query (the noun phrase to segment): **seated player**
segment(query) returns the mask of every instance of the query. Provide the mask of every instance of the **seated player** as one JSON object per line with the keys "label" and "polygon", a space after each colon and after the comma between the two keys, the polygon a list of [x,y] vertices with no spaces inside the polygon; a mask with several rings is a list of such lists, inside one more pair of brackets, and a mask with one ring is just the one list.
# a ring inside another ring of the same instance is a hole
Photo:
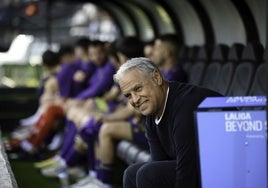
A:
{"label": "seated player", "polygon": [[[58,102],[58,85],[56,77],[56,73],[58,69],[59,61],[58,55],[53,52],[48,50],[44,53],[42,57],[43,59],[43,63],[50,68],[51,72],[50,76],[46,80],[43,93],[40,97],[40,109],[42,113],[38,120],[34,125],[29,128],[27,136],[21,139],[13,139],[5,145],[7,150],[13,151],[20,150],[24,151],[20,155],[21,158],[26,153],[30,154],[37,153],[38,149],[42,149],[42,145],[53,126],[56,129],[59,125],[59,121],[63,119],[64,114],[62,109],[57,106]],[[52,111],[55,113],[51,116],[47,115]]]}
{"label": "seated player", "polygon": [[175,81],[186,82],[187,80],[187,75],[182,68],[181,64],[180,64],[178,56],[180,48],[180,44],[177,42],[179,41],[176,35],[172,34],[165,34],[158,37],[157,37],[154,43],[153,53],[151,58],[153,62],[157,65],[163,74],[166,79],[169,80]]}
{"label": "seated player", "polygon": [[[71,109],[76,109],[75,107],[80,105],[84,103],[89,99],[99,96],[102,96],[106,90],[110,89],[111,85],[112,85],[113,81],[112,77],[115,71],[113,66],[107,59],[106,51],[102,42],[97,41],[93,41],[89,48],[89,55],[91,60],[97,67],[93,74],[90,78],[87,83],[87,88],[78,94],[72,99],[70,98],[66,100],[67,106],[66,111],[67,115]],[[36,166],[47,167],[47,165],[42,164],[54,164],[49,167],[42,170],[43,175],[49,176],[53,172],[54,176],[58,174],[61,168],[65,168],[68,166],[73,166],[77,164],[81,158],[81,152],[77,151],[74,145],[75,141],[75,137],[77,130],[75,125],[73,121],[67,120],[64,142],[59,154],[48,161],[47,161]]]}
{"label": "seated player", "polygon": [[[80,123],[82,126],[80,133],[81,138],[86,142],[89,147],[94,147],[94,143],[91,142],[97,142],[97,144],[95,143],[96,150],[95,151],[95,158],[92,154],[87,156],[92,159],[90,160],[95,159],[95,163],[92,161],[91,163],[95,164],[96,175],[97,179],[94,178],[94,173],[91,173],[93,176],[85,178],[73,185],[73,187],[90,186],[111,187],[113,183],[113,175],[114,151],[115,145],[118,140],[125,139],[133,141],[142,144],[146,144],[145,139],[145,134],[144,130],[141,125],[143,124],[143,119],[141,115],[134,108],[129,105],[124,103],[125,101],[122,97],[123,101],[122,104],[126,105],[116,108],[113,112],[94,114],[96,115],[88,114],[82,118]],[[127,59],[138,56],[143,56],[143,45],[141,41],[135,37],[126,37],[118,41],[116,46],[117,54],[120,60],[120,63],[124,63]]]}
{"label": "seated player", "polygon": [[149,41],[144,44],[143,52],[144,50],[144,56],[150,59],[153,59],[154,43],[154,40],[150,41]]}

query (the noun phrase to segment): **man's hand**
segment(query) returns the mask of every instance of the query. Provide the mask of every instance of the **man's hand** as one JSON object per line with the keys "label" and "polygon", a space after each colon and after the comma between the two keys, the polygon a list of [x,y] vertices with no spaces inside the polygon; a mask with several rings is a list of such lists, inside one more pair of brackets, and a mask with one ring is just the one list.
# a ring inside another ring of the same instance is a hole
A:
{"label": "man's hand", "polygon": [[104,115],[103,113],[99,112],[95,114],[94,115],[94,121],[95,123],[103,121]]}
{"label": "man's hand", "polygon": [[84,72],[80,70],[79,70],[77,71],[76,71],[73,77],[73,78],[76,82],[80,82],[80,83],[84,81],[85,81],[86,76],[85,72]]}

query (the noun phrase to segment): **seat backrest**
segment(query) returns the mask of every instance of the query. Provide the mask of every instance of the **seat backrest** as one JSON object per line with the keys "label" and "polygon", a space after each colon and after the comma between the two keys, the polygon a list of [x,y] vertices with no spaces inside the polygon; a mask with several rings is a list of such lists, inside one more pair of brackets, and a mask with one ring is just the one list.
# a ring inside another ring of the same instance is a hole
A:
{"label": "seat backrest", "polygon": [[241,59],[242,62],[248,62],[259,63],[263,62],[263,57],[264,49],[262,45],[263,44],[257,43],[249,43],[245,48],[243,51]]}
{"label": "seat backrest", "polygon": [[248,94],[252,81],[255,71],[255,67],[254,63],[246,62],[242,63],[240,63],[236,68],[234,74],[228,93],[229,96],[244,96]]}
{"label": "seat backrest", "polygon": [[212,47],[207,45],[200,47],[197,54],[196,59],[197,63],[199,61],[203,61],[207,62],[210,61],[212,53]]}
{"label": "seat backrest", "polygon": [[179,57],[179,59],[182,65],[185,61],[189,60],[188,59],[188,55],[189,47],[187,46],[182,46],[179,51],[179,55],[178,53]]}
{"label": "seat backrest", "polygon": [[193,47],[189,47],[187,55],[187,60],[190,62],[196,61],[198,53],[200,49],[200,46],[191,46]]}
{"label": "seat backrest", "polygon": [[255,74],[254,79],[249,92],[249,95],[254,96],[262,95],[266,95],[267,87],[266,88],[267,78],[267,73],[265,63],[263,63],[258,66],[258,67]]}
{"label": "seat backrest", "polygon": [[249,43],[244,49],[240,60],[239,63],[236,68],[233,79],[232,78],[232,83],[228,92],[228,95],[232,96],[236,96],[241,95],[239,96],[244,96],[249,94],[249,90],[253,81],[253,79],[255,75],[256,67],[257,67],[259,63],[263,61],[263,56],[264,50],[263,46],[259,43]]}
{"label": "seat backrest", "polygon": [[211,61],[214,62],[225,62],[227,59],[229,51],[229,47],[227,45],[221,44],[219,44],[215,46],[212,53]]}
{"label": "seat backrest", "polygon": [[206,68],[207,64],[210,59],[211,55],[211,50],[209,47],[205,46],[201,47],[200,46],[196,60],[197,58],[197,61],[195,62],[193,62],[188,71],[188,82],[195,85],[200,85],[202,82],[204,72]]}
{"label": "seat backrest", "polygon": [[244,45],[239,43],[236,43],[232,45],[229,51],[229,53],[227,59],[228,61],[235,62],[239,62],[240,60],[245,47]]}
{"label": "seat backrest", "polygon": [[231,84],[231,80],[232,80],[235,68],[235,63],[231,62],[226,62],[228,63],[223,64],[220,71],[217,81],[216,85],[215,90],[223,95],[227,95],[227,93]]}
{"label": "seat backrest", "polygon": [[190,68],[188,75],[188,82],[195,85],[200,85],[200,83],[202,83],[203,74],[206,67],[206,63],[201,61],[199,62],[197,62],[193,64]]}
{"label": "seat backrest", "polygon": [[187,62],[187,63],[182,64],[182,67],[184,71],[188,74],[189,74],[189,71],[192,64],[191,62]]}
{"label": "seat backrest", "polygon": [[216,46],[215,47],[213,51],[211,61],[209,65],[207,67],[204,73],[204,77],[202,81],[201,86],[214,90],[216,89],[217,81],[220,74],[222,63],[227,59],[228,51],[229,49],[227,45],[224,45],[220,44]]}
{"label": "seat backrest", "polygon": [[233,76],[236,66],[240,60],[242,55],[242,53],[245,47],[243,44],[236,43],[234,44],[233,44],[229,50],[229,51],[226,62],[224,62],[221,68],[216,85],[216,91],[224,95],[227,95],[228,93],[229,87],[230,87]]}
{"label": "seat backrest", "polygon": [[206,69],[204,75],[204,77],[202,81],[201,86],[205,87],[209,89],[216,90],[217,85],[217,81],[221,71],[221,66],[222,66],[220,62],[216,62],[209,64]]}
{"label": "seat backrest", "polygon": [[198,52],[200,47],[198,46],[191,46],[193,47],[188,47],[187,54],[185,55],[187,55],[183,61],[182,64],[183,69],[188,75],[191,65],[196,61]]}

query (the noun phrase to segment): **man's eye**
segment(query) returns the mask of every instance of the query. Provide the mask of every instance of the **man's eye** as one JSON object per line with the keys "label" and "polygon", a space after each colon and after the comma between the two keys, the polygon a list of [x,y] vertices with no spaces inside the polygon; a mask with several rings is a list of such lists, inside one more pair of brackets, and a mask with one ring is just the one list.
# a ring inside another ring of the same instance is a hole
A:
{"label": "man's eye", "polygon": [[135,91],[140,92],[142,89],[142,87],[139,87],[135,89],[137,90]]}

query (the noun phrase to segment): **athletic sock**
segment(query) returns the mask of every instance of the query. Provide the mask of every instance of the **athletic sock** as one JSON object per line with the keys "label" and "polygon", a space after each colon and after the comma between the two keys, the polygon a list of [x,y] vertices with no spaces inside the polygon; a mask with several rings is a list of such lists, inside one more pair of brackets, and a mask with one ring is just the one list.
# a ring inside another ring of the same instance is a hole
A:
{"label": "athletic sock", "polygon": [[105,184],[110,185],[112,184],[113,180],[113,166],[115,165],[111,164],[103,164],[101,163],[97,170],[97,178]]}
{"label": "athletic sock", "polygon": [[75,124],[71,121],[67,120],[66,125],[66,129],[64,134],[63,143],[63,144],[60,150],[60,154],[59,155],[64,158],[66,154],[67,155],[68,154],[70,147],[72,147],[74,144],[75,134],[76,136],[77,130]]}
{"label": "athletic sock", "polygon": [[87,143],[88,148],[87,149],[87,156],[88,164],[90,169],[95,170],[95,159],[94,144],[92,143]]}
{"label": "athletic sock", "polygon": [[83,157],[82,154],[77,151],[73,148],[71,148],[70,152],[68,154],[65,158],[66,164],[69,166],[74,166],[80,163]]}

